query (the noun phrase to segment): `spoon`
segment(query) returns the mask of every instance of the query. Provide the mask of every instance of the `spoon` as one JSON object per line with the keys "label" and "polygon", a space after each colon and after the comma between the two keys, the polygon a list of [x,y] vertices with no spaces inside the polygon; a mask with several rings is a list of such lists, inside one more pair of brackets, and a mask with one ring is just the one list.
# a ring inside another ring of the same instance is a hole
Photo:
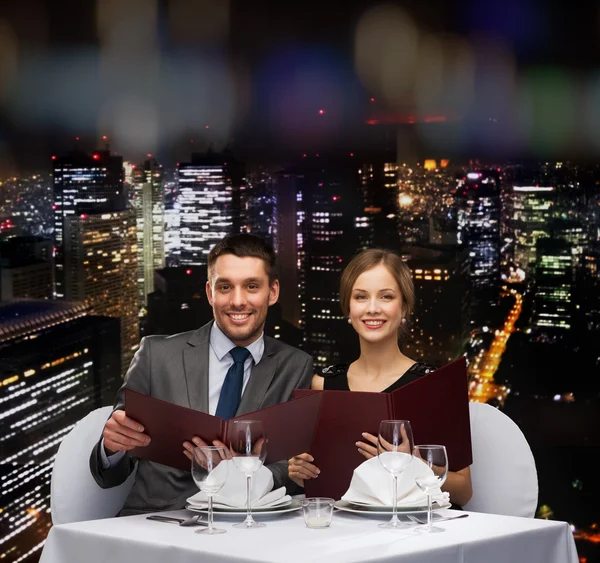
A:
{"label": "spoon", "polygon": [[208,524],[199,520],[203,517],[200,515],[196,515],[189,518],[179,518],[157,515],[147,516],[147,520],[152,520],[167,523],[173,523],[177,524],[181,526],[193,526],[195,525],[208,526]]}

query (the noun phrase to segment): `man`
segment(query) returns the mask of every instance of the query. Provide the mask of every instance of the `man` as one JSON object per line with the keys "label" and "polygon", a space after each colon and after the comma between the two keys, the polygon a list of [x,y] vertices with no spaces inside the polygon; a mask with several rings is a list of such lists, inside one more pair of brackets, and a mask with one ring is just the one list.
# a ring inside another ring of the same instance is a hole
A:
{"label": "man", "polygon": [[[167,401],[226,418],[256,410],[289,400],[294,388],[308,388],[313,374],[312,358],[307,354],[263,334],[268,307],[277,301],[279,294],[275,256],[272,249],[259,238],[244,233],[225,238],[212,249],[208,256],[207,297],[213,309],[214,320],[198,330],[169,336],[151,336],[143,338],[116,398],[114,411],[105,426],[102,438],[93,450],[90,459],[91,472],[99,485],[104,488],[116,486],[124,482],[138,464],[135,482],[120,514],[124,515],[152,511],[177,509],[184,507],[186,499],[198,491],[189,473],[142,459],[134,460],[127,452],[135,447],[149,445],[151,437],[143,433],[143,427],[124,413],[124,389],[128,388]],[[275,487],[290,484],[287,475],[287,462],[283,461],[267,466],[273,473]],[[182,443],[182,452],[189,456],[194,446],[203,443],[198,437],[190,437],[191,441]]]}

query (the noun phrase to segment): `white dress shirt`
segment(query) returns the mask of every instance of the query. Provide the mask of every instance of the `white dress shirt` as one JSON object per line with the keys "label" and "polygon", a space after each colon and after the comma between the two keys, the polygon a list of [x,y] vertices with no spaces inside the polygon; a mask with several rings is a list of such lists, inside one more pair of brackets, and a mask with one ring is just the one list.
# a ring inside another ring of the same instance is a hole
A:
{"label": "white dress shirt", "polygon": [[[209,401],[209,414],[215,415],[222,387],[228,370],[234,362],[233,357],[228,353],[236,346],[222,331],[215,322],[210,330],[209,363],[208,367],[209,377],[208,395]],[[243,393],[249,380],[253,364],[257,364],[261,361],[264,351],[264,332],[259,338],[246,347],[250,353],[244,364],[244,372],[242,392]],[[108,469],[119,461],[124,454],[121,450],[107,457],[104,446],[104,439],[99,450],[103,469]]]}

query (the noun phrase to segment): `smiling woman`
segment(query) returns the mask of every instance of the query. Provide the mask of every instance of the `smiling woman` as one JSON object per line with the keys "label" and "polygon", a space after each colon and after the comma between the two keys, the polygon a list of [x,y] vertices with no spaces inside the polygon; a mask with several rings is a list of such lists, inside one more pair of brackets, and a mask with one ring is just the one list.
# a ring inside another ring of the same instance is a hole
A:
{"label": "smiling woman", "polygon": [[[343,271],[340,283],[340,302],[343,313],[359,336],[360,348],[360,357],[350,364],[343,364],[327,367],[313,377],[311,388],[316,389],[373,392],[390,392],[411,382],[432,371],[433,367],[417,362],[403,354],[399,346],[399,338],[404,332],[413,309],[415,300],[414,288],[410,270],[398,255],[383,249],[368,249],[355,256]],[[472,496],[470,469],[467,467],[457,472],[449,472],[444,489],[449,492],[452,502],[458,505],[466,504]],[[304,480],[318,477],[319,470],[310,453],[304,453],[289,460],[288,471],[291,479],[303,486]],[[364,432],[356,443],[359,452],[367,459],[377,455],[377,437]]]}

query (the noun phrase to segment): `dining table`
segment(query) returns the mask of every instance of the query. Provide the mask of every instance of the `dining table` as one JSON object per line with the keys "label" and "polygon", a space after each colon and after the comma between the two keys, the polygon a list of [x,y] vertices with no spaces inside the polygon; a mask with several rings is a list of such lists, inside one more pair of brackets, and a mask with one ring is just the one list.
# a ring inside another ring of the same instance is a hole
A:
{"label": "dining table", "polygon": [[[444,529],[441,533],[423,533],[423,527],[402,516],[408,525],[407,529],[397,530],[382,529],[378,525],[387,518],[335,510],[330,527],[317,529],[306,527],[301,511],[275,515],[253,515],[267,526],[263,528],[247,529],[234,528],[233,524],[244,519],[244,514],[215,514],[215,524],[227,532],[219,535],[196,534],[200,526],[184,526],[147,519],[147,514],[78,522],[52,526],[40,558],[41,563],[226,563],[286,562],[293,563],[409,562],[414,563],[578,563],[578,558],[571,528],[566,522],[469,512],[467,517],[449,520],[442,519],[464,513],[447,509],[436,512],[435,525]],[[187,518],[195,514],[186,510],[159,513],[168,517]]]}

